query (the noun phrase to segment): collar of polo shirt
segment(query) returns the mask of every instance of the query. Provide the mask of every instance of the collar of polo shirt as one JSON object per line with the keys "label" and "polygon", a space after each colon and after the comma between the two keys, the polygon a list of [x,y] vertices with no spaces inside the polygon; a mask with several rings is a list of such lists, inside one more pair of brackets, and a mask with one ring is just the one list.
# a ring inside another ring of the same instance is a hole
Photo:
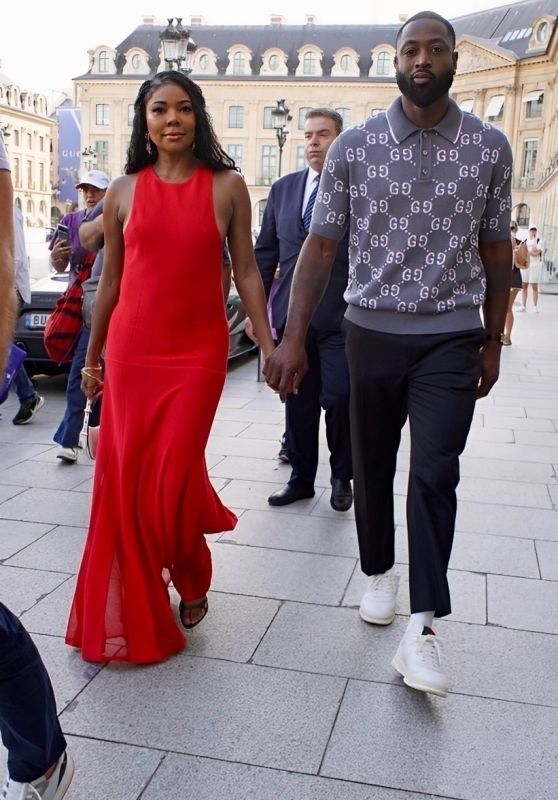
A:
{"label": "collar of polo shirt", "polygon": [[[398,97],[390,106],[386,112],[387,119],[391,134],[394,140],[399,144],[418,130],[420,130],[403,112],[401,97]],[[455,144],[458,140],[461,129],[463,117],[463,113],[457,104],[450,97],[447,113],[439,123],[432,128],[449,141]]]}

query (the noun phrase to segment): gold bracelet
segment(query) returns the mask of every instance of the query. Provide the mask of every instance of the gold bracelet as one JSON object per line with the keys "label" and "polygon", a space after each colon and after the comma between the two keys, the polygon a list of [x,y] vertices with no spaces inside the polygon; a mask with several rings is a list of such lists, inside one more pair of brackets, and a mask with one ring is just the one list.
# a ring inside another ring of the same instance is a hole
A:
{"label": "gold bracelet", "polygon": [[103,383],[102,379],[98,377],[95,375],[91,374],[91,369],[98,369],[96,368],[85,368],[85,367],[81,369],[81,375],[88,378],[92,379],[98,382],[99,383]]}
{"label": "gold bracelet", "polygon": [[88,366],[86,364],[84,368],[95,371],[102,371],[102,367],[100,366]]}

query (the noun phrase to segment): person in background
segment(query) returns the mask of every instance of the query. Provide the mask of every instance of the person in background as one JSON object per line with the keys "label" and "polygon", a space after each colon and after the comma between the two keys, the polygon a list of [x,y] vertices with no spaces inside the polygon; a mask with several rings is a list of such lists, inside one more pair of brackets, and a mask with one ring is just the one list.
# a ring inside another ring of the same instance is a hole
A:
{"label": "person in background", "polygon": [[[48,674],[37,650],[28,633],[13,613],[0,602],[0,735],[8,753],[7,765],[8,775],[0,791],[1,800],[62,800],[72,780],[74,769],[72,758],[66,751],[66,743],[58,720],[54,695]],[[0,132],[0,370],[4,371],[8,347],[12,340],[16,303],[14,287],[14,264],[13,197],[9,164],[2,136]]]}
{"label": "person in background", "polygon": [[[343,296],[348,280],[348,238],[339,243],[332,271],[332,278],[314,314],[306,336],[306,350],[309,368],[296,394],[289,394],[286,400],[286,428],[279,455],[280,460],[288,460],[292,468],[290,479],[286,485],[269,496],[268,503],[272,506],[282,506],[313,496],[319,456],[319,437],[321,410],[325,409],[325,422],[327,441],[330,452],[331,487],[330,504],[337,511],[348,511],[353,501],[351,482],[352,474],[349,415],[349,378],[344,339],[341,329],[346,306]],[[307,112],[304,125],[306,168],[284,176],[272,184],[255,249],[256,258],[267,295],[271,293],[277,268],[279,272],[279,280],[271,300],[272,326],[276,329],[279,342],[283,337],[295,264],[308,233],[320,177],[329,147],[342,131],[343,121],[338,112],[327,108],[316,108]]]}
{"label": "person in background", "polygon": [[[14,233],[15,276],[16,288],[19,311],[24,303],[28,303],[31,298],[29,261],[26,248],[24,230],[23,215],[20,209],[14,205],[13,213]],[[26,371],[23,363],[17,371],[13,379],[13,385],[20,404],[18,411],[12,421],[14,425],[29,424],[36,413],[44,404],[44,398],[38,394]]]}
{"label": "person in background", "polygon": [[322,173],[310,231],[296,266],[283,341],[263,365],[267,382],[282,397],[297,390],[306,370],[305,336],[309,321],[327,282],[338,243],[348,231],[351,244],[344,330],[351,382],[350,422],[354,473],[355,509],[361,568],[369,580],[358,613],[369,624],[389,625],[395,618],[399,573],[395,565],[393,485],[403,424],[409,419],[410,459],[407,499],[409,558],[410,619],[391,664],[408,687],[446,697],[450,683],[441,659],[441,646],[433,629],[434,619],[452,613],[447,573],[455,527],[460,456],[466,444],[477,397],[485,397],[498,379],[503,331],[510,291],[512,250],[510,240],[512,152],[504,133],[460,108],[448,95],[457,68],[456,35],[451,23],[434,12],[422,12],[407,19],[398,31],[394,63],[400,95],[385,111],[342,133],[331,145]]}
{"label": "person in background", "polygon": [[529,229],[529,234],[526,241],[529,254],[529,268],[521,271],[522,283],[522,298],[521,305],[518,311],[523,312],[527,310],[528,293],[529,287],[531,288],[534,313],[539,313],[538,305],[539,293],[539,285],[542,275],[542,253],[543,251],[541,241],[537,235],[537,227],[532,225]]}
{"label": "person in background", "polygon": [[513,305],[522,286],[522,278],[521,274],[522,270],[515,265],[515,254],[522,241],[517,238],[518,226],[516,221],[512,220],[510,227],[512,248],[513,252],[512,265],[512,274],[510,295],[504,330],[504,335],[502,339],[502,345],[509,346],[512,344],[511,339],[511,335],[514,323]]}
{"label": "person in background", "polygon": [[[62,217],[61,223],[67,226],[69,230],[67,242],[56,232],[50,243],[51,253],[51,266],[58,272],[64,272],[69,265],[70,269],[69,284],[83,266],[92,265],[96,257],[95,252],[84,247],[80,240],[80,227],[87,213],[92,211],[104,196],[110,181],[107,174],[98,170],[93,170],[85,174],[76,187],[82,191],[85,202],[85,208]],[[56,457],[66,464],[77,463],[79,452],[79,436],[82,428],[86,399],[81,389],[81,370],[83,366],[89,338],[89,331],[83,327],[78,338],[70,366],[66,391],[66,409],[62,420],[52,439],[61,446]],[[91,425],[96,424],[96,420],[91,419]]]}

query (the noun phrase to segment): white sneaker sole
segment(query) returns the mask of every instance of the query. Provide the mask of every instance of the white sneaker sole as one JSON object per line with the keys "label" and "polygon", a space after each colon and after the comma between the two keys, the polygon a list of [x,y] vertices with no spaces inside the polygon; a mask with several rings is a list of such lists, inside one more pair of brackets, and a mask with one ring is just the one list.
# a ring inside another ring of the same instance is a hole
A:
{"label": "white sneaker sole", "polygon": [[396,653],[396,655],[391,662],[393,667],[403,678],[404,683],[408,686],[413,689],[445,698],[448,694],[447,690],[443,690],[438,687],[416,681],[406,675],[404,665]]}
{"label": "white sneaker sole", "polygon": [[77,454],[73,457],[68,456],[64,454],[58,454],[56,457],[65,463],[71,464],[76,463],[77,463],[78,458]]}
{"label": "white sneaker sole", "polygon": [[368,615],[359,608],[359,616],[366,622],[370,624],[386,626],[390,624],[394,621],[395,617],[395,612],[391,617],[387,618],[381,618],[375,617]]}
{"label": "white sneaker sole", "polygon": [[75,769],[74,763],[72,757],[66,752],[66,766],[64,774],[55,794],[52,800],[62,800],[71,784],[74,775]]}

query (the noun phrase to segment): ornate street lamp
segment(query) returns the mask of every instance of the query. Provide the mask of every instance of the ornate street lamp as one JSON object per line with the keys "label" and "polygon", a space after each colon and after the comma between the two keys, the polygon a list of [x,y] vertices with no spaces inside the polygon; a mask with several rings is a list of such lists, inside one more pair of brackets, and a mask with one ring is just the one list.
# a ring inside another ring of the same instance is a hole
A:
{"label": "ornate street lamp", "polygon": [[176,18],[176,24],[173,23],[174,18],[168,18],[168,23],[167,28],[162,31],[160,35],[162,50],[166,68],[170,70],[178,70],[188,75],[192,70],[192,56],[197,47],[190,34],[190,30],[185,29],[182,25],[182,18]]}
{"label": "ornate street lamp", "polygon": [[84,166],[86,171],[90,171],[96,164],[97,160],[97,151],[89,145],[82,150],[82,155],[84,158]]}
{"label": "ornate street lamp", "polygon": [[286,128],[287,123],[292,119],[288,109],[285,105],[285,99],[279,99],[276,106],[271,112],[272,125],[275,130],[279,148],[278,171],[278,178],[281,174],[282,152],[289,132]]}

